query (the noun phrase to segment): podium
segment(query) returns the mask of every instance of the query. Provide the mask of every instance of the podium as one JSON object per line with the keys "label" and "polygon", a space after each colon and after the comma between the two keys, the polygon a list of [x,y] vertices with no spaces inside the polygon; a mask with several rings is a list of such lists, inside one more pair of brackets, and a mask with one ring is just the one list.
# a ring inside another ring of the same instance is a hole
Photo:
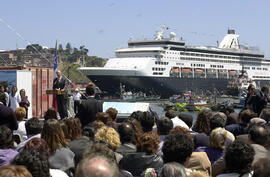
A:
{"label": "podium", "polygon": [[66,92],[67,91],[57,90],[46,90],[46,94],[60,95],[64,95]]}

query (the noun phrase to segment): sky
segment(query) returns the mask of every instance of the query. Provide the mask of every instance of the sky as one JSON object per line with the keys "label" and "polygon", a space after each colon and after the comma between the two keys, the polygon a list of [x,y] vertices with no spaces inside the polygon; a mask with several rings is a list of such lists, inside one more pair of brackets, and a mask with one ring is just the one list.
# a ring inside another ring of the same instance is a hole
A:
{"label": "sky", "polygon": [[264,0],[257,1],[253,0],[75,0],[48,0],[44,1],[38,0],[2,0],[0,8],[0,50],[24,48],[30,43],[34,44],[37,43],[43,46],[54,47],[56,40],[65,47],[67,42],[70,42],[72,46],[78,48],[83,44],[89,51],[88,55],[104,57],[105,58],[114,57],[114,49],[122,47],[127,47],[127,43],[130,37],[134,39],[153,38],[155,33],[160,29],[163,24],[169,27],[169,31],[164,34],[168,34],[172,31],[176,33],[177,37],[183,37],[187,45],[208,46],[216,46],[217,42],[222,40],[228,29],[235,29],[240,36],[239,40],[241,44],[257,47],[264,52],[266,57],[270,58],[270,0]]}

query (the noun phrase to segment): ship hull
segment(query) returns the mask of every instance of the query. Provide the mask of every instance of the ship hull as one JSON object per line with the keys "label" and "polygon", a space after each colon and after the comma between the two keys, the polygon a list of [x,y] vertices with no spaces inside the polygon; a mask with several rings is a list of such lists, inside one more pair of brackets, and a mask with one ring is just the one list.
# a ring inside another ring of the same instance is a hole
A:
{"label": "ship hull", "polygon": [[191,78],[169,77],[157,77],[135,76],[114,76],[88,75],[87,77],[91,80],[107,95],[114,96],[120,96],[120,84],[124,87],[125,91],[138,92],[142,92],[147,94],[148,96],[153,95],[158,95],[162,98],[169,98],[170,96],[180,94],[187,91],[197,92],[201,93],[203,91],[204,93],[208,92],[213,93],[215,89],[220,92],[224,92],[227,88],[228,83],[231,79],[211,78]]}

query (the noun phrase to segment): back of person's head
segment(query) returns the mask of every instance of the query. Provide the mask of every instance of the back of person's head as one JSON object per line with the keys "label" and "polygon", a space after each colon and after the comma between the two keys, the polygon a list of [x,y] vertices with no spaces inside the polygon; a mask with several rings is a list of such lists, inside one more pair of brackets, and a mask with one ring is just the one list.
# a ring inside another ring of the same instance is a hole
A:
{"label": "back of person's head", "polygon": [[154,125],[155,121],[154,117],[149,111],[145,111],[144,113],[143,111],[143,116],[141,117],[140,122],[142,126],[144,132],[148,132],[153,130],[152,129]]}
{"label": "back of person's head", "polygon": [[72,140],[69,139],[68,128],[67,124],[66,124],[64,119],[62,120],[57,120],[64,134],[64,138],[65,136],[66,141],[70,142]]}
{"label": "back of person's head", "polygon": [[50,176],[49,169],[49,163],[48,159],[46,159],[42,158],[42,157],[38,151],[34,150],[24,150],[20,153],[13,159],[12,164],[17,165],[22,165],[26,167],[28,171],[32,174],[33,177],[48,177]]}
{"label": "back of person's head", "polygon": [[211,118],[213,114],[211,109],[207,108],[205,108],[199,112],[197,118],[196,122],[195,123],[194,128],[198,133],[202,133],[203,132],[208,133],[210,130],[210,118]]}
{"label": "back of person's head", "polygon": [[260,115],[260,118],[264,119],[267,123],[270,121],[270,109],[268,108],[264,108],[266,109],[263,109]]}
{"label": "back of person's head", "polygon": [[242,123],[247,124],[249,123],[252,118],[257,117],[256,113],[255,113],[251,110],[248,109],[243,111],[239,114],[239,119],[240,119]]}
{"label": "back of person's head", "polygon": [[267,86],[263,86],[261,89],[262,92],[264,93],[269,92],[269,88]]}
{"label": "back of person's head", "polygon": [[99,120],[96,120],[91,123],[91,124],[97,127],[98,129],[106,125],[101,121]]}
{"label": "back of person's head", "polygon": [[238,122],[239,118],[239,113],[235,112],[231,113],[227,116],[226,126],[227,125],[236,124]]}
{"label": "back of person's head", "polygon": [[143,112],[141,111],[135,111],[128,117],[133,118],[139,121],[140,121],[141,117],[143,116]]}
{"label": "back of person's head", "polygon": [[196,172],[193,172],[190,174],[185,177],[210,177],[210,176],[203,172],[199,171],[194,171]]}
{"label": "back of person's head", "polygon": [[106,111],[106,113],[108,113],[112,120],[115,121],[117,117],[118,111],[114,108],[108,108]]}
{"label": "back of person's head", "polygon": [[251,167],[254,157],[255,153],[254,150],[251,145],[245,143],[241,141],[235,141],[226,149],[225,158],[226,165],[228,172],[233,173],[238,173],[243,174],[247,173],[251,171]]}
{"label": "back of person's head", "polygon": [[126,122],[127,122],[131,124],[135,132],[134,136],[132,140],[133,145],[134,144],[137,144],[139,138],[143,132],[141,124],[137,119],[133,118],[130,118],[125,121]]}
{"label": "back of person's head", "polygon": [[256,161],[253,166],[254,172],[252,177],[269,177],[270,175],[270,158],[268,157],[264,157],[266,158],[262,158]]}
{"label": "back of person's head", "polygon": [[84,126],[82,131],[82,135],[85,136],[89,137],[91,140],[95,140],[94,139],[97,129],[98,128],[94,125],[91,124]]}
{"label": "back of person's head", "polygon": [[227,137],[227,132],[224,128],[218,127],[220,128],[216,128],[213,130],[212,131],[209,138],[209,145],[211,148],[224,150],[225,149],[225,145]]}
{"label": "back of person's head", "polygon": [[50,119],[46,121],[45,122],[42,130],[41,137],[42,138],[47,142],[48,146],[49,146],[50,152],[57,152],[55,151],[59,148],[65,147],[67,146],[67,142],[65,138],[65,136],[59,122],[57,120],[53,119]]}
{"label": "back of person's head", "polygon": [[252,118],[249,123],[248,126],[249,130],[252,126],[258,125],[256,126],[261,126],[266,125],[266,121],[264,119],[258,118]]}
{"label": "back of person's head", "polygon": [[253,142],[260,145],[265,146],[266,146],[269,140],[270,136],[270,131],[268,127],[266,126],[261,126],[255,125],[251,127],[249,131],[249,137],[251,140]]}
{"label": "back of person's head", "polygon": [[7,165],[9,166],[4,166],[0,167],[0,177],[32,177],[32,174],[27,170],[25,166],[21,165]]}
{"label": "back of person's head", "polygon": [[159,136],[155,133],[151,132],[146,132],[148,133],[143,133],[142,136],[141,135],[137,144],[136,143],[137,151],[142,152],[146,152],[148,154],[156,154],[158,152],[159,144],[161,141]]}
{"label": "back of person's head", "polygon": [[225,108],[225,112],[224,112],[227,116],[232,113],[235,112],[233,106],[228,106]]}
{"label": "back of person's head", "polygon": [[210,118],[210,129],[212,130],[216,128],[221,127],[221,128],[225,127],[227,119],[227,117],[224,113],[220,112],[217,113],[213,116]]}
{"label": "back of person's head", "polygon": [[193,125],[193,117],[190,115],[183,113],[181,113],[178,115],[179,119],[180,119],[185,122],[188,126],[190,129]]}
{"label": "back of person's head", "polygon": [[172,129],[171,130],[169,134],[176,134],[181,133],[186,135],[190,138],[192,138],[192,136],[190,132],[190,131],[185,128],[180,126],[177,126]]}
{"label": "back of person's head", "polygon": [[101,112],[99,112],[97,113],[96,114],[97,121],[98,120],[102,121],[106,126],[107,123],[112,121],[112,119],[108,113]]}
{"label": "back of person's head", "polygon": [[80,119],[76,118],[69,118],[65,120],[65,124],[67,125],[67,136],[66,138],[72,141],[80,137],[81,135],[81,124]]}
{"label": "back of person's head", "polygon": [[25,124],[25,127],[27,135],[36,135],[41,133],[42,129],[42,124],[38,118],[30,118],[32,119],[28,119]]}
{"label": "back of person's head", "polygon": [[7,127],[3,125],[1,126],[0,127],[0,149],[6,149],[13,148],[14,146],[14,142],[12,130]]}
{"label": "back of person's head", "polygon": [[49,148],[45,140],[44,140],[40,138],[32,138],[32,139],[28,141],[25,145],[24,150],[35,150],[39,152],[42,158],[47,159],[49,159],[49,154],[50,156],[49,149]]}
{"label": "back of person's head", "polygon": [[97,156],[97,155],[93,157],[87,157],[82,159],[78,165],[76,170],[75,177],[119,177],[119,169],[116,163],[117,162],[112,161],[107,158],[103,156]]}
{"label": "back of person's head", "polygon": [[26,112],[25,108],[21,107],[19,107],[15,109],[15,114],[17,121],[21,121],[25,118],[26,114]]}
{"label": "back of person's head", "polygon": [[170,162],[165,164],[164,164],[159,173],[159,177],[182,177],[186,176],[186,172],[185,167],[176,162]]}
{"label": "back of person's head", "polygon": [[157,130],[160,136],[161,135],[168,135],[170,131],[173,127],[173,123],[172,120],[166,117],[159,119],[156,124],[157,124]]}
{"label": "back of person's head", "polygon": [[50,107],[45,113],[44,117],[45,121],[49,119],[56,119],[57,121],[57,113],[54,107]]}
{"label": "back of person's head", "polygon": [[88,85],[86,88],[86,94],[89,96],[94,96],[96,91],[95,92],[95,87],[91,85]]}
{"label": "back of person's head", "polygon": [[99,128],[96,133],[95,136],[95,140],[99,141],[100,140],[104,141],[110,145],[113,149],[114,150],[115,150],[121,145],[120,138],[118,132],[114,129],[110,127],[104,126],[100,128]]}
{"label": "back of person's head", "polygon": [[191,155],[194,149],[194,145],[192,139],[188,137],[188,136],[184,134],[179,133],[177,134],[171,134],[166,137],[162,148],[163,155],[163,159],[164,163],[173,162],[177,162],[181,164],[184,164]]}
{"label": "back of person's head", "polygon": [[122,123],[121,123],[118,128],[118,132],[120,136],[120,139],[122,144],[127,143],[131,143],[133,138],[135,134],[135,131],[133,127],[130,123],[126,122]]}
{"label": "back of person's head", "polygon": [[104,156],[111,160],[111,161],[115,161],[116,163],[116,157],[114,151],[108,147],[105,143],[95,142],[94,144],[90,146],[85,150],[83,154],[83,158],[87,157],[88,156],[93,156],[97,155]]}
{"label": "back of person's head", "polygon": [[165,114],[165,116],[169,118],[170,119],[175,118],[177,115],[176,111],[172,110],[168,110]]}

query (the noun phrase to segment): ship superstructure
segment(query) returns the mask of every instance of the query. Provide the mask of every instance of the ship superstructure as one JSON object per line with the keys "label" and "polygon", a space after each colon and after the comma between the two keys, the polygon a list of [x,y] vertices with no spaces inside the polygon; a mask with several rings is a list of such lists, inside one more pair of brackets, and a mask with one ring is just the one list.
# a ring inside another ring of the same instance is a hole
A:
{"label": "ship superstructure", "polygon": [[270,66],[270,60],[265,58],[263,53],[245,46],[245,47],[240,46],[238,39],[239,35],[235,34],[235,30],[228,30],[228,34],[223,38],[218,47],[192,46],[187,46],[182,38],[176,38],[175,33],[171,32],[168,38],[165,38],[163,34],[167,27],[163,26],[161,30],[158,32],[153,40],[134,40],[130,39],[128,43],[128,48],[116,49],[115,53],[116,57],[108,60],[104,67],[82,67],[78,69],[89,77],[102,91],[106,92],[110,95],[117,95],[119,92],[119,86],[124,84],[126,91],[137,92],[142,91],[148,95],[153,94],[166,97],[186,91],[204,91],[216,89],[221,91],[226,89],[229,83],[245,74],[246,80],[254,81],[259,85],[270,84],[270,76],[269,72]]}

